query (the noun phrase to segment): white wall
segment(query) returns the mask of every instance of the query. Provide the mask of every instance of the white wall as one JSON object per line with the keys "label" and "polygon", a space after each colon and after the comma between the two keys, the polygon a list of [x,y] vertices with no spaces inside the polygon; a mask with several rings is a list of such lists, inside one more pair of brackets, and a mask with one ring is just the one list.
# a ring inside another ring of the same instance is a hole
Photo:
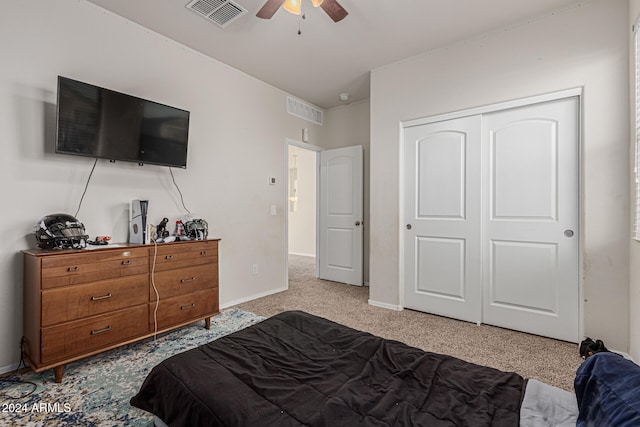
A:
{"label": "white wall", "polygon": [[289,168],[297,168],[297,194],[296,211],[288,210],[288,253],[316,257],[316,220],[317,214],[316,210],[317,202],[317,152],[292,145],[289,145]]}
{"label": "white wall", "polygon": [[[45,214],[56,212],[75,213],[94,159],[54,154],[52,149],[55,132],[56,78],[62,75],[186,109],[191,111],[188,170],[174,169],[175,178],[180,186],[188,209],[209,221],[211,237],[222,237],[220,248],[220,297],[222,306],[257,295],[284,288],[286,279],[284,229],[286,162],[282,149],[285,138],[298,136],[302,127],[309,127],[312,135],[318,135],[318,127],[286,114],[286,94],[268,85],[82,0],[7,2],[0,16],[0,138],[3,166],[0,170],[3,194],[0,248],[0,371],[18,363],[20,338],[22,334],[22,259],[19,250],[36,246],[30,235],[35,222]],[[99,161],[78,216],[90,235],[112,235],[115,242],[127,240],[128,203],[131,199],[143,197],[150,199],[150,220],[156,224],[164,215],[174,220],[183,214],[178,193],[172,183],[168,168]],[[259,264],[259,275],[251,275],[253,263]],[[268,185],[268,176],[276,176],[277,186]],[[270,215],[270,205],[276,205],[277,215]]]}
{"label": "white wall", "polygon": [[401,121],[449,112],[576,87],[584,87],[582,121],[582,185],[582,222],[584,305],[584,333],[604,340],[612,348],[626,352],[629,347],[629,225],[628,26],[628,0],[594,0],[579,3],[573,7],[418,56],[373,71],[371,77],[371,203],[370,296],[373,303],[399,305],[399,190],[400,186],[399,155],[399,130]]}
{"label": "white wall", "polygon": [[[640,242],[631,239],[629,264],[630,268],[630,288],[629,292],[630,308],[630,333],[629,352],[635,361],[640,362]],[[635,96],[632,95],[630,101],[630,112],[629,116],[630,126],[630,145],[629,158],[632,165],[635,154],[635,148],[634,144],[635,136]],[[636,88],[635,84],[634,59],[635,44],[633,32],[629,31],[629,49],[631,61],[629,61],[630,73],[630,93],[635,94]],[[632,27],[640,16],[640,0],[629,0],[629,17],[628,30]],[[631,174],[630,187],[630,196],[634,201],[636,188],[635,180],[633,174]],[[631,222],[633,222],[633,203],[628,203],[632,211]]]}
{"label": "white wall", "polygon": [[364,149],[364,206],[363,279],[366,284],[369,280],[369,247],[370,231],[369,220],[370,166],[370,100],[365,100],[329,109],[325,113],[326,122],[320,130],[319,145],[326,149],[340,148],[357,145],[362,145]]}

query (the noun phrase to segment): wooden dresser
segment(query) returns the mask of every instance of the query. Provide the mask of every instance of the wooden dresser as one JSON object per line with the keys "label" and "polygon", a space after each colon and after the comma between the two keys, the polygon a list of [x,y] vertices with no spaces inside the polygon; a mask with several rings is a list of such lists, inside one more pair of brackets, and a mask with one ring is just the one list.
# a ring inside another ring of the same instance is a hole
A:
{"label": "wooden dresser", "polygon": [[24,298],[22,354],[26,362],[37,372],[53,368],[56,383],[62,381],[64,364],[204,319],[206,328],[210,328],[210,317],[219,313],[218,274],[218,240],[176,242],[153,245],[114,245],[92,250],[24,250]]}

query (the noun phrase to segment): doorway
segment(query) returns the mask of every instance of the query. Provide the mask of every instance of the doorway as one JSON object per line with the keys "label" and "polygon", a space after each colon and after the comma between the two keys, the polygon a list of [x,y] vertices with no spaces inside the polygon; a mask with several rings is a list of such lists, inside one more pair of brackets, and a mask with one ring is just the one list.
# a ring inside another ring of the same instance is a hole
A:
{"label": "doorway", "polygon": [[291,268],[297,268],[302,264],[309,272],[309,264],[314,264],[313,272],[314,277],[318,277],[317,256],[318,247],[317,236],[317,224],[318,154],[321,148],[293,140],[287,140],[286,146],[287,152],[286,214],[287,220],[287,280]]}
{"label": "doorway", "polygon": [[286,235],[287,283],[289,274],[289,256],[313,257],[315,262],[315,276],[327,280],[361,286],[363,272],[363,146],[354,146],[332,149],[326,149],[297,141],[286,139],[287,182],[285,198],[286,202]]}
{"label": "doorway", "polygon": [[288,184],[287,188],[288,212],[288,251],[290,255],[295,255],[315,258],[317,249],[316,241],[317,207],[317,197],[316,193],[317,185],[316,167],[317,163],[317,152],[294,145],[288,145]]}

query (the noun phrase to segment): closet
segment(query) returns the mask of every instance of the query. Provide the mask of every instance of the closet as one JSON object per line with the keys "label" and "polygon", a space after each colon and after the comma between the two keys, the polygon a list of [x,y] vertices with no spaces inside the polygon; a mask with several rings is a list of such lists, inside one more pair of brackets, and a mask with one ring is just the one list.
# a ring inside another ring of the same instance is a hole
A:
{"label": "closet", "polygon": [[402,209],[403,281],[404,307],[472,322],[489,324],[574,342],[579,341],[579,96],[555,96],[533,98],[458,114],[403,123]]}

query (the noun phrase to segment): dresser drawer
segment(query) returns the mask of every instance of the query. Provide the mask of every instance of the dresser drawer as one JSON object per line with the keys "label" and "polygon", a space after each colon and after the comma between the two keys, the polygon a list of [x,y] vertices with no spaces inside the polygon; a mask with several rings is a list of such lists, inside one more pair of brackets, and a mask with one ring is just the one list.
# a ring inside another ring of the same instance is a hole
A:
{"label": "dresser drawer", "polygon": [[42,327],[104,313],[148,302],[147,292],[149,280],[146,274],[131,276],[86,284],[43,290],[42,295]]}
{"label": "dresser drawer", "polygon": [[[159,302],[157,311],[158,329],[159,330],[175,325],[184,323],[218,313],[218,296],[217,289],[206,289],[208,290],[198,291],[192,293],[163,300]],[[149,316],[149,329],[154,331],[154,315],[155,303],[150,303]]]}
{"label": "dresser drawer", "polygon": [[[154,275],[154,282],[161,300],[183,294],[191,293],[198,290],[217,287],[217,280],[218,270],[216,264],[208,264],[159,272]],[[152,302],[156,300],[156,294],[152,286],[150,288],[149,298]]]}
{"label": "dresser drawer", "polygon": [[144,335],[148,332],[148,304],[117,311],[42,329],[41,352],[41,363],[46,364],[51,363],[102,348],[109,345]]}
{"label": "dresser drawer", "polygon": [[[205,264],[217,264],[218,256],[218,249],[216,241],[202,241],[198,242],[190,241],[192,242],[172,243],[158,246],[155,258],[155,271],[163,271],[173,269]],[[150,263],[153,267],[154,257],[153,249],[150,254]]]}
{"label": "dresser drawer", "polygon": [[117,250],[97,250],[93,252],[80,252],[73,255],[65,254],[42,257],[42,288],[46,289],[90,282],[126,276],[148,273],[148,250],[144,248],[129,248]]}

